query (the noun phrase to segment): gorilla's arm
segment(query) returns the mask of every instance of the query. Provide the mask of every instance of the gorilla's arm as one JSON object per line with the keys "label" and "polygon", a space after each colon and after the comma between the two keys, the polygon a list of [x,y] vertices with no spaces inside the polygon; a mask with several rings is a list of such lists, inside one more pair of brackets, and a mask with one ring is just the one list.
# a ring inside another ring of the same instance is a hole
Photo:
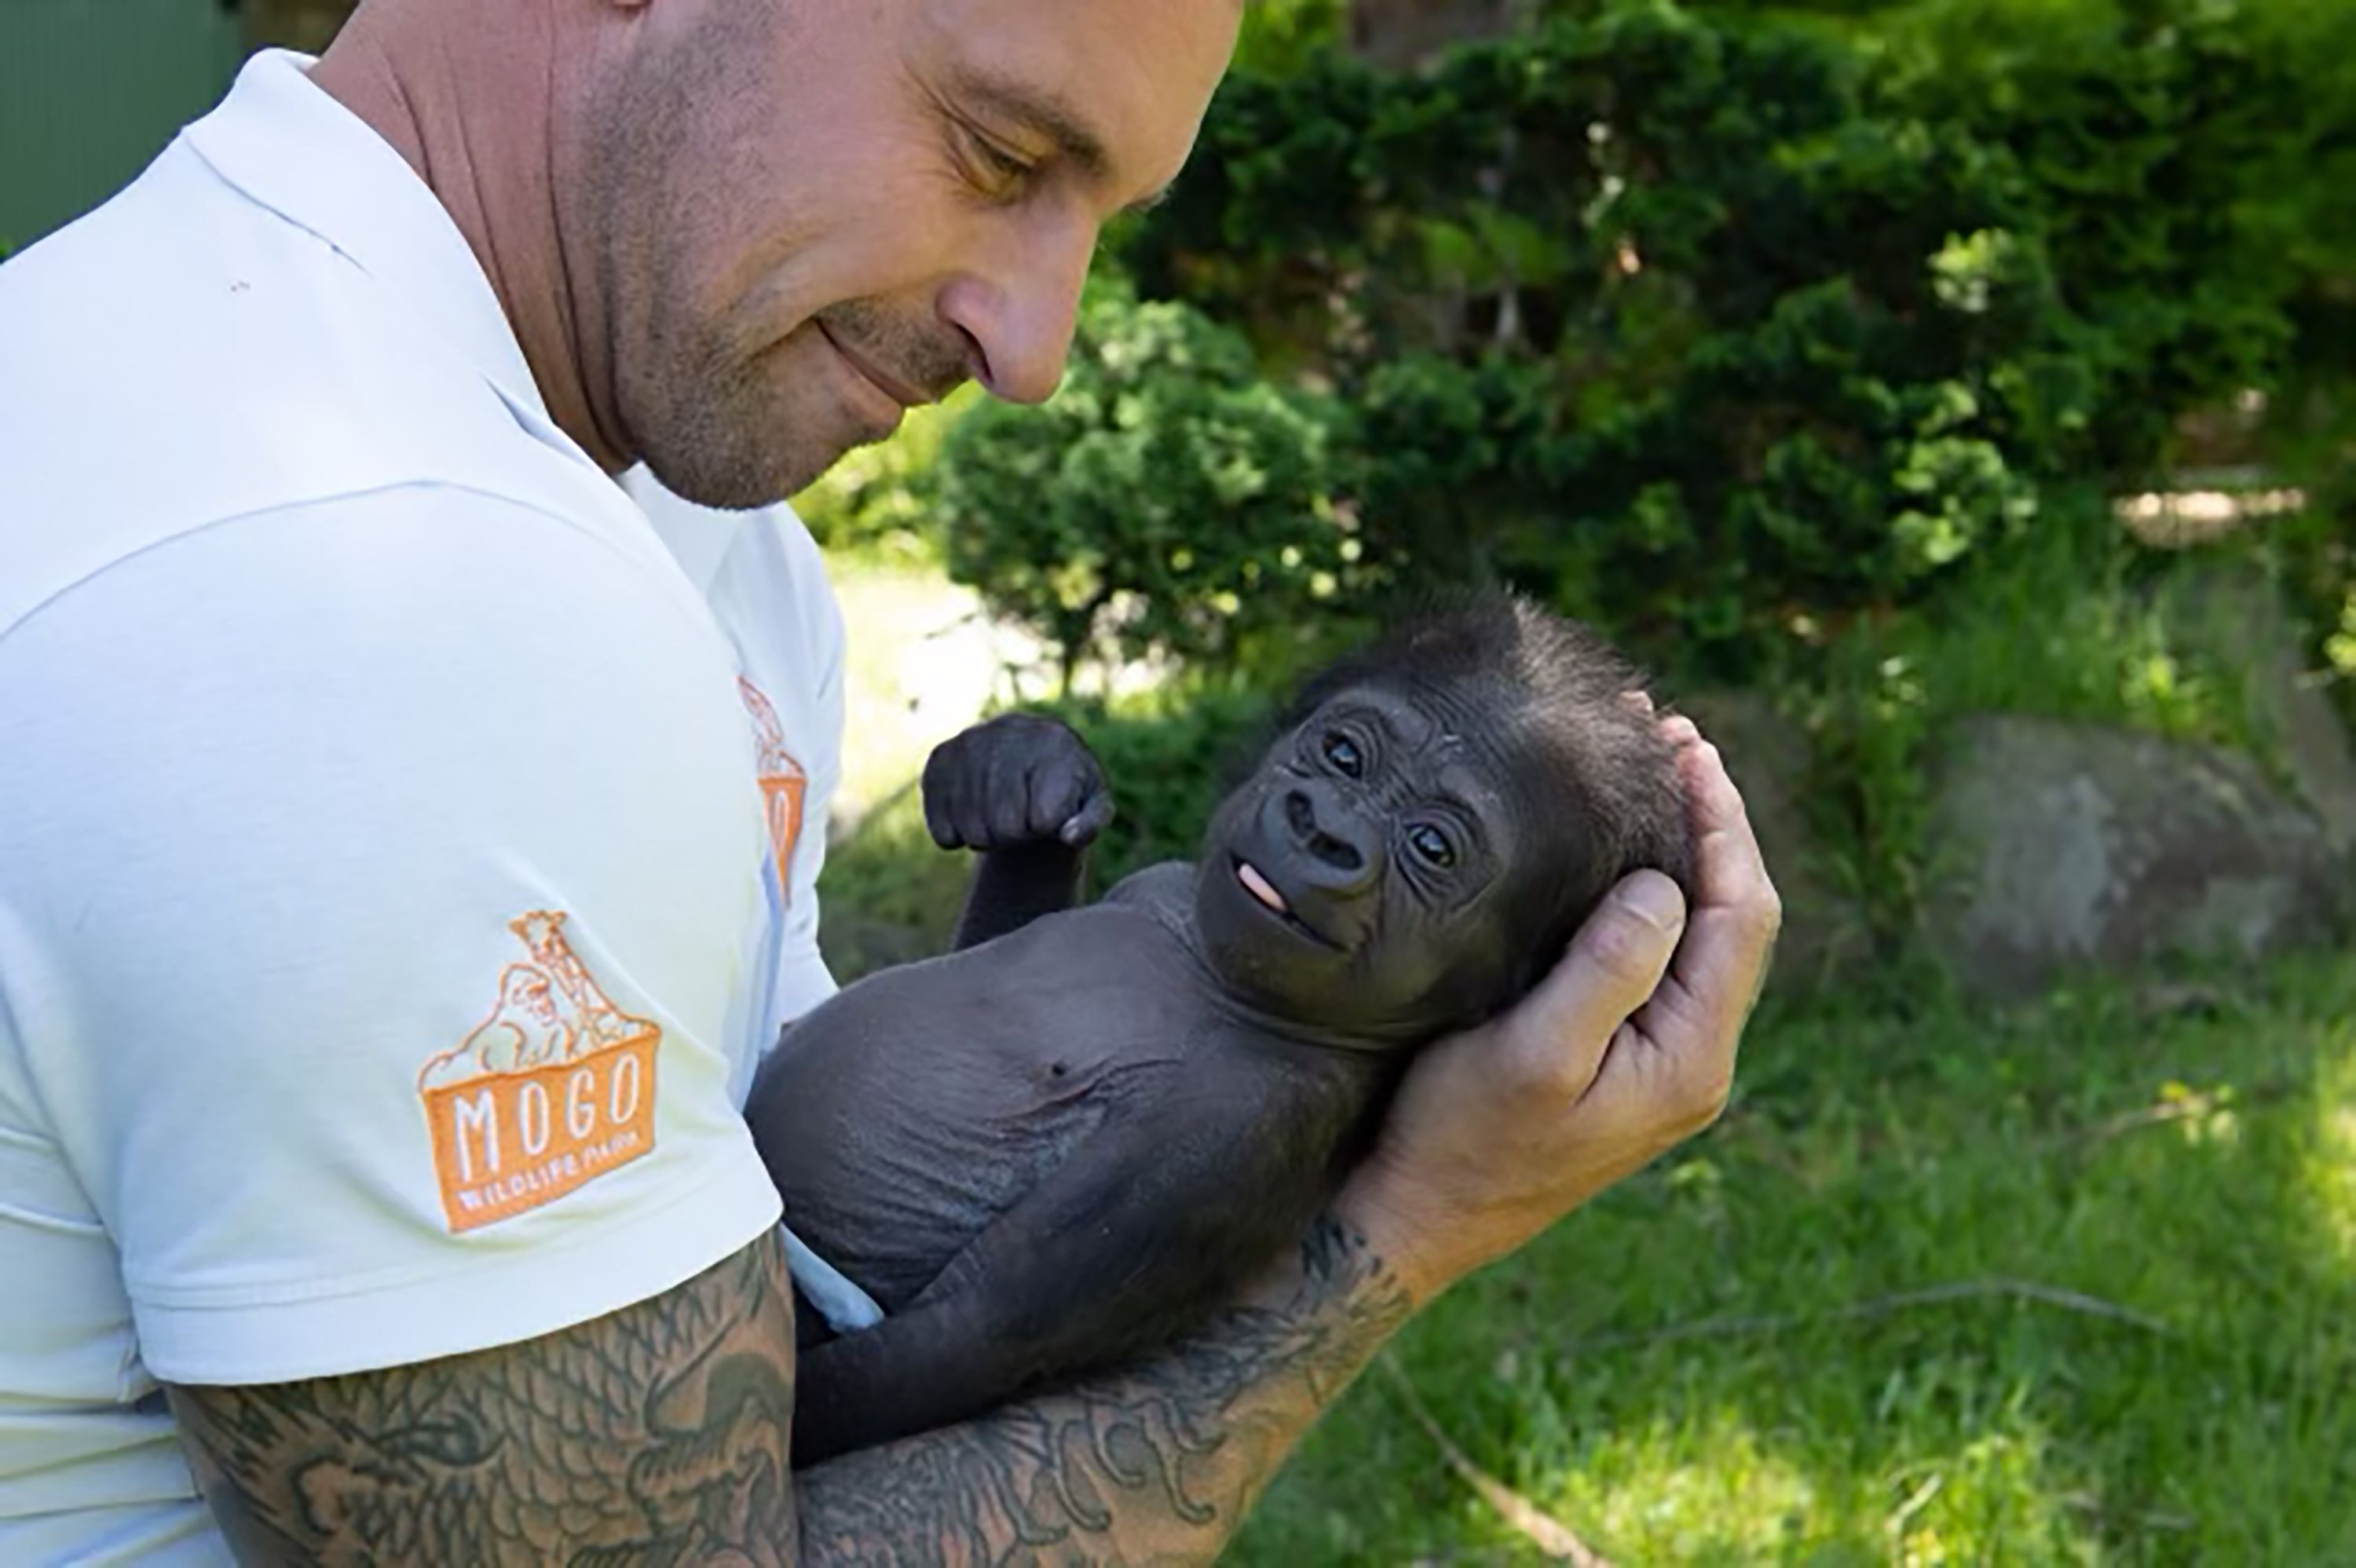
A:
{"label": "gorilla's arm", "polygon": [[1086,852],[1052,838],[991,849],[981,856],[953,940],[953,950],[960,952],[1022,928],[1039,917],[1070,909],[1078,902]]}
{"label": "gorilla's arm", "polygon": [[1052,1381],[1120,1362],[1202,1318],[1307,1231],[1327,1195],[1320,1182],[1273,1168],[1284,1157],[1246,1126],[1217,1127],[1210,1104],[1107,1125],[1040,1186],[990,1226],[910,1306],[874,1327],[813,1348],[802,1361],[792,1456],[797,1467],[955,1424],[1006,1403],[1042,1377]]}
{"label": "gorilla's arm", "polygon": [[928,829],[943,849],[966,848],[983,852],[953,943],[958,952],[1013,932],[1040,916],[1068,909],[1077,902],[1086,848],[1112,816],[1112,801],[1100,767],[1076,734],[1057,720],[1011,713],[969,729],[936,749],[928,760],[921,784]]}

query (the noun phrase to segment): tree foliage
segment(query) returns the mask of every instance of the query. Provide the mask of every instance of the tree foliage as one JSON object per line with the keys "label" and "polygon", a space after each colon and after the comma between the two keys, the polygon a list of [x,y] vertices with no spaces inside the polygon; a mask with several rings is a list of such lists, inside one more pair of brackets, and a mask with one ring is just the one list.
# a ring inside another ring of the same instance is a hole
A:
{"label": "tree foliage", "polygon": [[1076,656],[1160,651],[1228,662],[1295,650],[1301,628],[1437,582],[1509,581],[1712,679],[1752,677],[1795,638],[1908,604],[2038,528],[2104,527],[2101,508],[2051,501],[2163,464],[2182,412],[2285,378],[2329,224],[2301,179],[2348,123],[2306,92],[2322,69],[2275,13],[2260,25],[2229,5],[2047,7],[1944,5],[1877,32],[1616,0],[1401,75],[1379,72],[1329,48],[1293,48],[1277,72],[1232,75],[1173,198],[1119,248],[1144,303],[1113,291],[1092,301],[1067,384],[1046,415],[977,416],[950,437],[939,479],[954,571]]}
{"label": "tree foliage", "polygon": [[1069,669],[1085,654],[1159,654],[1198,660],[1227,658],[1254,641],[1284,640],[1299,631],[1303,607],[1337,597],[1359,551],[1336,507],[1335,413],[1328,400],[1262,379],[1242,337],[1178,303],[1138,304],[1119,284],[1097,288],[1084,304],[1064,385],[1042,411],[989,404],[966,416],[947,436],[933,500],[952,574],[1050,640]]}

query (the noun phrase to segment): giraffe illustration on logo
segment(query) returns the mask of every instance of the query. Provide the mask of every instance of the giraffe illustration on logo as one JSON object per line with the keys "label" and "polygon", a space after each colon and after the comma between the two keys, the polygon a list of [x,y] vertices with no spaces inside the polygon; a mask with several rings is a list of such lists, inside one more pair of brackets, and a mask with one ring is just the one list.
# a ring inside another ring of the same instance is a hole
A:
{"label": "giraffe illustration on logo", "polygon": [[808,779],[802,766],[787,752],[782,723],[767,697],[748,679],[739,676],[739,695],[753,719],[757,744],[756,775],[764,795],[768,827],[783,896],[791,899],[790,859],[799,837]]}
{"label": "giraffe illustration on logo", "polygon": [[504,969],[491,1012],[454,1048],[432,1058],[418,1074],[446,1219],[454,1232],[470,1230],[537,1208],[653,1148],[656,1051],[662,1031],[653,1021],[622,1012],[602,990],[563,936],[564,913],[537,911],[508,923],[530,958]]}

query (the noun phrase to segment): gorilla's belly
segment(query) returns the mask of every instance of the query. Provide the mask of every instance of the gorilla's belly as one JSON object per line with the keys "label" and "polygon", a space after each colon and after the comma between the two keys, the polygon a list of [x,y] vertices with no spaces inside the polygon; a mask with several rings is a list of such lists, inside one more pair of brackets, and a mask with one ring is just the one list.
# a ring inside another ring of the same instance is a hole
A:
{"label": "gorilla's belly", "polygon": [[884,973],[847,990],[793,1028],[763,1073],[749,1111],[784,1203],[786,1222],[802,1240],[893,1312],[911,1302],[982,1231],[1034,1188],[1119,1111],[1157,1093],[1176,1062],[1173,1051],[1144,1045],[1129,1028],[1107,1040],[1104,1011],[1069,985],[1021,985],[1020,938],[993,945],[996,963],[980,988],[980,967],[952,957]]}
{"label": "gorilla's belly", "polygon": [[1042,1106],[984,1128],[956,1128],[885,1110],[837,1152],[840,1160],[819,1179],[785,1194],[785,1219],[797,1234],[891,1311],[909,1303],[985,1228],[1057,1167],[1105,1118],[1103,1104],[1084,1100],[1064,1106]]}

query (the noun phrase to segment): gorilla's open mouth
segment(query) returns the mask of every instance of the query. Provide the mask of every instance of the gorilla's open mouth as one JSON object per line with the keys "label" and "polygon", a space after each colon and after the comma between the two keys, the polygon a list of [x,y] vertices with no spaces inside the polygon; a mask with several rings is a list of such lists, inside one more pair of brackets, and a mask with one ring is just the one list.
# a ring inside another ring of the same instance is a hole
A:
{"label": "gorilla's open mouth", "polygon": [[1300,918],[1272,882],[1252,864],[1238,856],[1234,858],[1235,874],[1238,882],[1250,896],[1290,927],[1308,939],[1324,947],[1339,950],[1341,945]]}
{"label": "gorilla's open mouth", "polygon": [[1250,863],[1238,859],[1237,862],[1237,874],[1239,881],[1257,900],[1280,915],[1290,917],[1291,912],[1289,905],[1273,885]]}

